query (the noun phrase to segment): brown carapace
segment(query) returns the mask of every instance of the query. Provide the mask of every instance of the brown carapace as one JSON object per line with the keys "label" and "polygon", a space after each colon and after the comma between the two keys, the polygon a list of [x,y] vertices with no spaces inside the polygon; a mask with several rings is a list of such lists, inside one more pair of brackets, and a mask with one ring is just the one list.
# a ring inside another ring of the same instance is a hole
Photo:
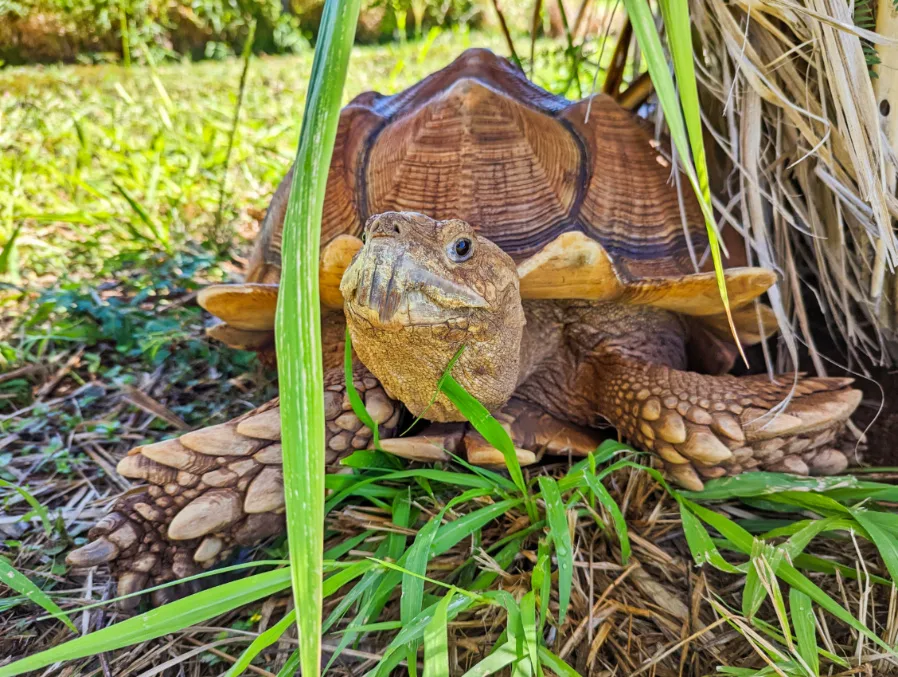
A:
{"label": "brown carapace", "polygon": [[[485,50],[469,50],[447,67],[397,95],[361,94],[343,110],[327,186],[320,265],[328,464],[371,444],[372,434],[353,413],[345,392],[342,356],[347,319],[357,353],[353,380],[380,431],[382,449],[417,462],[447,461],[454,452],[475,464],[502,466],[503,456],[463,423],[450,403],[439,400],[424,416],[437,421],[411,437],[396,437],[403,413],[419,414],[436,387],[436,378],[461,345],[468,345],[454,374],[474,394],[488,401],[513,438],[521,464],[535,463],[544,453],[584,456],[604,437],[597,429],[610,423],[630,442],[659,456],[670,477],[687,488],[700,489],[704,480],[756,469],[819,474],[838,473],[848,465],[836,439],[861,398],[848,379],[726,376],[735,356],[714,275],[698,268],[709,246],[700,210],[689,189],[678,196],[669,165],[643,124],[605,95],[573,103],[537,88],[509,63]],[[236,548],[284,529],[279,410],[276,400],[231,422],[132,450],[118,465],[120,474],[149,484],[120,498],[113,512],[91,531],[91,542],[68,556],[73,567],[113,562],[123,594],[209,568]],[[218,285],[202,291],[199,302],[221,321],[209,333],[229,344],[273,355],[273,327],[279,277],[281,232],[293,170],[272,199],[244,284]],[[775,326],[768,308],[756,301],[776,279],[770,270],[734,267],[726,275],[733,315],[743,343],[759,342]]]}

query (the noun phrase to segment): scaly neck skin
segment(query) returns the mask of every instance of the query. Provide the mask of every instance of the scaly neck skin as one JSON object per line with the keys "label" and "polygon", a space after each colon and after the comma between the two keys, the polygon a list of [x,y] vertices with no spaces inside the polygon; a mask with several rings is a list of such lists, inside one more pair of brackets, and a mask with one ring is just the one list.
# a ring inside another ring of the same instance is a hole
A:
{"label": "scaly neck skin", "polygon": [[648,364],[663,365],[678,369],[686,368],[685,345],[687,334],[683,321],[676,314],[648,307],[573,300],[569,301],[524,301],[523,306],[526,319],[521,345],[519,380],[515,396],[537,404],[556,417],[583,425],[596,426],[614,411],[612,375],[623,362],[635,368]]}

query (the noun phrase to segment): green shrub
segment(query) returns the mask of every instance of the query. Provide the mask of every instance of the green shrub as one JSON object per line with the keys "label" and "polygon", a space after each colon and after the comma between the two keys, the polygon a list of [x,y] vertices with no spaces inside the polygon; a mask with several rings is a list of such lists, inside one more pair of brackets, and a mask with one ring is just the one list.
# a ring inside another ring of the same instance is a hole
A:
{"label": "green shrub", "polygon": [[[240,51],[251,23],[256,22],[255,51],[269,53],[286,53],[306,49],[318,30],[324,0],[35,0],[31,3],[0,0],[0,58],[4,63],[121,61],[126,64],[186,56],[195,59],[224,58]],[[479,24],[489,12],[487,0],[368,0],[363,7],[358,34],[359,42],[377,42],[425,35],[431,28],[460,24]]]}

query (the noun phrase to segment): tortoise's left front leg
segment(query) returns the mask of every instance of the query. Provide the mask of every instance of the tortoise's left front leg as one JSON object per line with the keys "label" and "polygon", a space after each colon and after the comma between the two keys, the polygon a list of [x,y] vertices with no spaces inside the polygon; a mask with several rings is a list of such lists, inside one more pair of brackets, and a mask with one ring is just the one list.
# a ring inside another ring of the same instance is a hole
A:
{"label": "tortoise's left front leg", "polygon": [[[703,375],[616,354],[605,355],[597,368],[601,375],[597,396],[599,412],[614,424],[624,437],[641,447],[657,453],[664,461],[669,474],[684,487],[698,490],[702,488],[702,478],[714,478],[754,469],[824,475],[841,473],[848,465],[847,457],[832,444],[860,402],[861,392],[850,387],[851,378],[806,378],[799,374],[796,384],[792,374],[781,375],[772,380],[765,375],[744,377]],[[777,407],[791,396],[785,407]]]}

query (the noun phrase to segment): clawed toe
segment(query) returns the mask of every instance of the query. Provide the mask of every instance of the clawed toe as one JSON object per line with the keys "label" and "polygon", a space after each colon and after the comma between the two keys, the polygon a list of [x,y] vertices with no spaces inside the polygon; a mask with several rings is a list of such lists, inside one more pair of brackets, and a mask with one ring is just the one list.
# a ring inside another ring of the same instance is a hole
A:
{"label": "clawed toe", "polygon": [[746,410],[742,416],[747,437],[751,440],[762,440],[785,436],[795,436],[824,430],[845,422],[860,404],[862,393],[858,390],[844,389],[840,390],[817,392],[797,397],[791,402],[784,412],[778,413],[752,407]]}
{"label": "clawed toe", "polygon": [[722,381],[731,391],[718,390],[716,397],[697,396],[685,391],[643,390],[627,396],[616,411],[616,423],[635,443],[657,453],[665,463],[669,476],[680,485],[691,490],[700,490],[706,480],[753,470],[765,470],[803,475],[829,475],[843,472],[848,466],[847,456],[831,446],[861,401],[861,392],[850,388],[851,379],[820,379],[801,380],[785,410],[777,412],[772,407],[785,398],[790,388],[783,384],[783,392],[774,393],[769,390],[769,382],[759,379]]}
{"label": "clawed toe", "polygon": [[117,558],[119,554],[119,548],[103,536],[69,553],[66,558],[67,564],[74,567],[85,568],[96,566],[109,562]]}

